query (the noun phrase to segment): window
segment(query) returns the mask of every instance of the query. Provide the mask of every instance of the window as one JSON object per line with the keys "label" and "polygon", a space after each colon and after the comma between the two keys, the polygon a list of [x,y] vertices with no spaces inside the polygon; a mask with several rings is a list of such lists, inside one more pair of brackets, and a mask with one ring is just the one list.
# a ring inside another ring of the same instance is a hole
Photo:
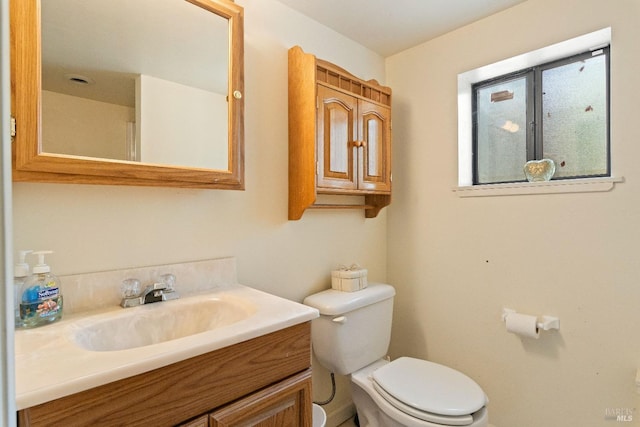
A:
{"label": "window", "polygon": [[554,161],[556,170],[553,179],[600,177],[610,176],[609,129],[609,47],[606,46],[474,83],[472,87],[473,163],[473,185],[526,181],[523,170],[524,164],[530,160],[550,159]]}

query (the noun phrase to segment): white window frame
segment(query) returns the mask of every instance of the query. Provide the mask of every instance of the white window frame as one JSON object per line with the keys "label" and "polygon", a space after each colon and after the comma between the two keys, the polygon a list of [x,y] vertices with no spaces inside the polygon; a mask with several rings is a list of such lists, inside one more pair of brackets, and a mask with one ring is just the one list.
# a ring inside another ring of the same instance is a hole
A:
{"label": "white window frame", "polygon": [[545,63],[553,61],[589,50],[594,50],[611,44],[611,28],[609,27],[562,42],[469,71],[458,75],[458,186],[454,189],[460,197],[524,194],[537,194],[579,192],[610,191],[617,182],[623,182],[623,178],[614,177],[614,161],[611,162],[611,177],[597,178],[582,178],[543,182],[531,182],[479,185],[473,185],[473,134],[472,111],[472,84]]}

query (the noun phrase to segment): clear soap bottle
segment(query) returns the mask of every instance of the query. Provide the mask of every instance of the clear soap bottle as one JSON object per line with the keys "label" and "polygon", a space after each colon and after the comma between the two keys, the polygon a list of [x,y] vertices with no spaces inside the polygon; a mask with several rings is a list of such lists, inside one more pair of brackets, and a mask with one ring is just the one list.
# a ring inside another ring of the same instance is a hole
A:
{"label": "clear soap bottle", "polygon": [[23,287],[22,298],[20,306],[20,316],[22,321],[23,327],[28,328],[36,327],[57,321],[62,317],[63,309],[63,301],[59,279],[50,272],[50,268],[44,261],[44,256],[53,251],[38,251],[33,253],[38,256],[38,263],[33,269],[33,273],[28,279]]}
{"label": "clear soap bottle", "polygon": [[21,250],[19,253],[18,261],[14,266],[14,316],[15,328],[19,328],[22,327],[22,320],[20,314],[20,304],[22,296],[23,288],[30,273],[30,268],[28,263],[26,263],[26,256],[33,251],[31,250]]}

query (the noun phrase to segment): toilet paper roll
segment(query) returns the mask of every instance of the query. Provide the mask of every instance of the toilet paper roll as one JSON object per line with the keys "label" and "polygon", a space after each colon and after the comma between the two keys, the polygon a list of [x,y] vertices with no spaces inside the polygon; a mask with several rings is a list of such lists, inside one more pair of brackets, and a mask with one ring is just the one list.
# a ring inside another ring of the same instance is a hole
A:
{"label": "toilet paper roll", "polygon": [[506,318],[506,325],[507,331],[524,337],[537,339],[539,336],[539,330],[537,326],[537,316],[515,313],[509,313]]}

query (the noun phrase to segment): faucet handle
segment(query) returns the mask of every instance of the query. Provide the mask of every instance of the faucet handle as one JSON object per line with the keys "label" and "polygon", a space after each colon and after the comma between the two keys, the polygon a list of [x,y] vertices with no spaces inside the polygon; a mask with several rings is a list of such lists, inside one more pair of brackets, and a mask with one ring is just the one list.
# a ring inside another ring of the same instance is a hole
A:
{"label": "faucet handle", "polygon": [[175,275],[168,273],[170,274],[164,274],[160,276],[160,283],[164,284],[165,286],[166,291],[174,291],[175,283],[176,279]]}
{"label": "faucet handle", "polygon": [[130,278],[122,281],[121,289],[122,297],[125,298],[130,298],[135,297],[139,295],[141,291],[141,285],[139,280],[134,278]]}

